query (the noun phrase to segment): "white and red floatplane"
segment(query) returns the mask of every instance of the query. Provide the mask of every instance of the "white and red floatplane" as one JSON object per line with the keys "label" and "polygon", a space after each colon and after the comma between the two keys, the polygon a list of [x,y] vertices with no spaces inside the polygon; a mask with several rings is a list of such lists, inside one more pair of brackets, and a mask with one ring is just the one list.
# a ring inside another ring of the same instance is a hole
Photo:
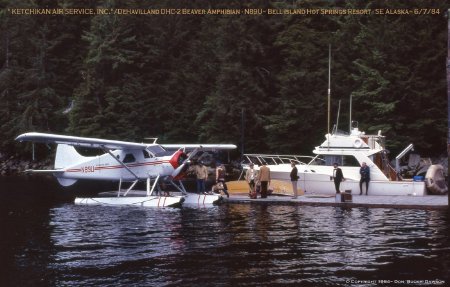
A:
{"label": "white and red floatplane", "polygon": [[[103,180],[120,182],[117,192],[107,192],[95,197],[74,199],[76,204],[130,205],[159,207],[180,205],[184,202],[188,204],[211,204],[220,200],[222,196],[213,194],[195,194],[186,192],[181,180],[190,163],[190,159],[199,151],[216,150],[229,150],[237,148],[232,144],[169,144],[163,145],[157,144],[155,139],[153,143],[140,143],[92,138],[30,132],[18,136],[15,140],[42,143],[52,143],[57,144],[54,169],[50,170],[27,170],[27,172],[38,173],[49,173],[54,175],[62,186],[69,186],[74,184],[79,180]],[[178,190],[180,195],[160,195],[158,181],[170,182]],[[103,154],[96,156],[82,156],[75,147],[98,149],[102,150]],[[146,181],[146,190],[133,190],[137,183],[142,181]],[[123,182],[131,183],[127,190],[121,188]]]}

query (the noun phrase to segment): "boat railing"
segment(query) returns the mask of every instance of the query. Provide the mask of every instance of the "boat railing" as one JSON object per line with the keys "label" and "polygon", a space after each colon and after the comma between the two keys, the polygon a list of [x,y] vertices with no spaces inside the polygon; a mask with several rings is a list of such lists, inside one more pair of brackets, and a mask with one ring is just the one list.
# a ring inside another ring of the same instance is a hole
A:
{"label": "boat railing", "polygon": [[262,164],[270,165],[289,164],[294,161],[296,164],[306,165],[310,162],[316,158],[311,156],[293,155],[282,155],[260,154],[244,154],[245,159],[244,162],[252,163],[258,165],[264,165]]}
{"label": "boat railing", "polygon": [[392,167],[390,163],[386,166],[385,176],[386,175],[390,181],[403,181],[403,177],[399,174],[393,166]]}

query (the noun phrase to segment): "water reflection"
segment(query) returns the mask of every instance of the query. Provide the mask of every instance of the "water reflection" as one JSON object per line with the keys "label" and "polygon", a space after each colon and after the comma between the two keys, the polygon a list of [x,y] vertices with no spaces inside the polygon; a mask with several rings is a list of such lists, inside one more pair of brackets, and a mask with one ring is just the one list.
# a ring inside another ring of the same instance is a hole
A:
{"label": "water reflection", "polygon": [[50,218],[48,206],[38,207],[30,204],[22,205],[16,205],[9,202],[0,204],[0,229],[1,233],[0,240],[0,281],[2,286],[28,286],[32,281],[34,286],[49,286],[54,285],[55,277],[49,270],[49,263],[53,260],[54,250],[54,246],[50,236],[52,232],[51,227],[48,223]]}
{"label": "water reflection", "polygon": [[5,271],[12,275],[1,274],[12,285],[28,285],[35,281],[47,285],[75,286],[84,285],[132,285],[171,286],[188,285],[239,285],[262,286],[282,285],[323,286],[348,286],[347,280],[387,280],[438,279],[450,282],[448,271],[450,266],[449,217],[446,212],[436,211],[381,209],[348,209],[325,207],[278,205],[225,205],[209,208],[156,209],[152,208],[125,207],[77,206],[70,204],[62,204],[54,207],[38,210],[27,208],[22,215],[1,215],[1,229],[14,231],[1,237],[2,261],[7,262]]}

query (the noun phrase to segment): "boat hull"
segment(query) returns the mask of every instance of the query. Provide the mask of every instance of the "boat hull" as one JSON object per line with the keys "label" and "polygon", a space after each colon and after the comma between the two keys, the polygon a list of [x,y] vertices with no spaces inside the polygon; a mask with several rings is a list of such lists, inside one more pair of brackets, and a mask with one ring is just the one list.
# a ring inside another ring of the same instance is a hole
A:
{"label": "boat hull", "polygon": [[[408,195],[417,196],[421,196],[425,195],[425,182],[421,181],[374,181],[369,182],[369,195],[389,196]],[[334,183],[329,174],[311,173],[299,173],[298,188],[308,194],[336,194]],[[359,180],[347,179],[340,184],[340,191],[350,190],[354,194],[360,194]],[[290,181],[288,172],[277,172],[272,172],[271,175],[273,179],[278,180]],[[365,184],[363,184],[363,194],[366,194]]]}

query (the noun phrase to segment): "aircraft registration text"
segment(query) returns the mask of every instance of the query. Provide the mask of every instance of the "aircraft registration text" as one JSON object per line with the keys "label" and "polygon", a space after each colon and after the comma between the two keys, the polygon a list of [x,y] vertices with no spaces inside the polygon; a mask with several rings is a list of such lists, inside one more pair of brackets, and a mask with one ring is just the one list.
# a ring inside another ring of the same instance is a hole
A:
{"label": "aircraft registration text", "polygon": [[84,174],[85,173],[95,172],[95,166],[85,166],[81,168],[81,170]]}

